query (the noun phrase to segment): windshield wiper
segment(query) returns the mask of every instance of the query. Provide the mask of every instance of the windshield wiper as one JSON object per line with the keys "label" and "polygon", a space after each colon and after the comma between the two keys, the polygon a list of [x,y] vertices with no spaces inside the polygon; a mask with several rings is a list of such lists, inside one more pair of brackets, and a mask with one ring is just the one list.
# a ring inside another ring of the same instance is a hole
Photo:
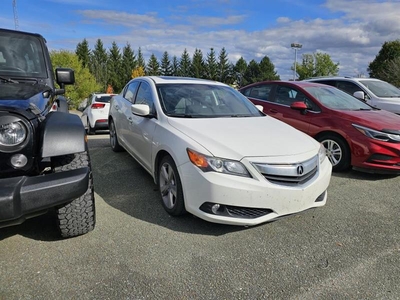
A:
{"label": "windshield wiper", "polygon": [[0,76],[0,80],[1,80],[5,82],[12,83],[19,83],[19,82],[10,78],[8,78]]}

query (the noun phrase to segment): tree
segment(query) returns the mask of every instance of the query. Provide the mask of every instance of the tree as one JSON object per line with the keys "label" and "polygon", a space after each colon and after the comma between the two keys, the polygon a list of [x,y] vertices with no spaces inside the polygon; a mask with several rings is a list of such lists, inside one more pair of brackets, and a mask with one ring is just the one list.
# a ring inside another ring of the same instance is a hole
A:
{"label": "tree", "polygon": [[244,76],[243,80],[245,85],[253,83],[260,81],[260,67],[258,63],[253,59],[249,63],[244,74]]}
{"label": "tree", "polygon": [[277,74],[275,70],[275,66],[274,65],[267,56],[263,56],[265,57],[260,61],[259,66],[260,70],[260,74],[258,80],[258,81],[273,80],[278,80],[281,78]]}
{"label": "tree", "polygon": [[246,61],[245,61],[243,57],[240,57],[238,61],[236,63],[233,68],[233,75],[235,79],[234,82],[238,87],[242,87],[242,86],[246,85],[246,82],[244,80],[244,75],[246,71],[248,66]]}
{"label": "tree", "polygon": [[105,91],[105,90],[107,86],[107,61],[108,57],[106,49],[104,47],[103,42],[99,38],[96,42],[95,46],[90,59],[90,69],[91,73],[95,76],[96,80],[102,87],[101,91]]}
{"label": "tree", "polygon": [[107,86],[109,83],[112,87],[114,91],[119,92],[124,86],[126,82],[123,81],[122,70],[122,59],[121,55],[120,50],[115,41],[114,41],[109,51],[109,53],[107,63]]}
{"label": "tree", "polygon": [[168,53],[166,50],[163,54],[162,60],[161,61],[160,74],[166,76],[171,76],[172,74],[172,68]]}
{"label": "tree", "polygon": [[398,80],[395,79],[398,75],[398,65],[400,54],[400,39],[393,41],[385,42],[382,47],[378,54],[375,58],[369,65],[368,70],[370,77],[377,78],[388,82],[398,86]]}
{"label": "tree", "polygon": [[192,58],[192,62],[190,70],[191,76],[195,78],[204,78],[205,72],[205,67],[203,55],[201,50],[196,48]]}
{"label": "tree", "polygon": [[206,78],[212,80],[218,80],[218,63],[217,65],[215,50],[212,48],[210,48],[210,52],[208,54],[207,52],[206,65]]}
{"label": "tree", "polygon": [[172,63],[172,64],[171,70],[172,76],[179,76],[179,61],[176,56],[173,56]]}
{"label": "tree", "polygon": [[380,74],[379,79],[386,81],[392,84],[397,87],[400,87],[400,56],[399,56],[387,62],[387,68],[381,71]]}
{"label": "tree", "polygon": [[[302,59],[302,64],[296,63],[296,71],[299,76],[298,80],[302,80],[310,77],[331,76],[337,76],[339,69],[339,63],[335,63],[331,60],[330,55],[322,52],[318,52],[313,54],[303,54]],[[292,70],[294,69],[292,66]]]}
{"label": "tree", "polygon": [[160,65],[155,55],[153,54],[151,54],[150,58],[146,67],[146,74],[150,76],[159,76],[160,74]]}
{"label": "tree", "polygon": [[75,52],[81,62],[83,66],[84,67],[88,67],[90,62],[90,57],[91,53],[88,42],[85,38],[82,42],[77,44]]}
{"label": "tree", "polygon": [[91,93],[95,91],[99,91],[101,87],[96,81],[95,77],[92,75],[87,67],[83,67],[81,62],[76,54],[72,52],[64,50],[59,51],[51,51],[50,56],[52,63],[54,69],[60,66],[73,69],[75,74],[75,85],[65,85],[66,92],[65,96],[70,99],[72,108],[77,108],[84,98],[85,99]]}
{"label": "tree", "polygon": [[188,77],[192,74],[190,74],[191,61],[187,49],[185,48],[182,54],[179,66],[179,75],[184,77]]}
{"label": "tree", "polygon": [[221,82],[228,83],[230,79],[231,67],[230,63],[229,65],[228,55],[224,47],[223,47],[220,52],[219,54],[218,69],[218,80]]}
{"label": "tree", "polygon": [[143,54],[141,50],[141,47],[138,48],[137,62],[138,66],[143,68],[144,71],[146,69],[146,65],[145,60]]}
{"label": "tree", "polygon": [[142,66],[137,66],[132,72],[131,77],[133,78],[142,77],[140,76],[145,76],[145,72]]}
{"label": "tree", "polygon": [[129,43],[127,43],[124,47],[122,51],[122,73],[121,77],[124,84],[126,84],[131,78],[132,80],[132,73],[135,68],[136,68],[137,64],[136,58],[132,49]]}

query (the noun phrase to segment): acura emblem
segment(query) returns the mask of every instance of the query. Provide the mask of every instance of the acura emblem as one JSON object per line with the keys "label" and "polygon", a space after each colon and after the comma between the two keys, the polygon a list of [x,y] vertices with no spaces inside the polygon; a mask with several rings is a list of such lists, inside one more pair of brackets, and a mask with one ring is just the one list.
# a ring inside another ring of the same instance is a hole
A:
{"label": "acura emblem", "polygon": [[297,166],[297,173],[298,175],[302,175],[304,171],[304,167],[302,165],[298,165],[300,166]]}

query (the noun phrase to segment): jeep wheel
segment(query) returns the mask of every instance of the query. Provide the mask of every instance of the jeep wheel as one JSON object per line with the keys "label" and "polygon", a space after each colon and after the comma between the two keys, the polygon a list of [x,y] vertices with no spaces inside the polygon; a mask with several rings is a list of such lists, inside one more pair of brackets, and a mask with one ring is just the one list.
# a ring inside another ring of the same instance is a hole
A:
{"label": "jeep wheel", "polygon": [[93,179],[91,169],[90,158],[88,152],[81,152],[83,153],[72,154],[54,158],[52,162],[54,172],[61,172],[69,170],[77,169],[88,166],[90,167],[89,184],[87,191],[83,195],[69,203],[56,207],[57,221],[61,236],[65,238],[73,237],[87,233],[93,230],[95,226],[95,207],[93,185]]}

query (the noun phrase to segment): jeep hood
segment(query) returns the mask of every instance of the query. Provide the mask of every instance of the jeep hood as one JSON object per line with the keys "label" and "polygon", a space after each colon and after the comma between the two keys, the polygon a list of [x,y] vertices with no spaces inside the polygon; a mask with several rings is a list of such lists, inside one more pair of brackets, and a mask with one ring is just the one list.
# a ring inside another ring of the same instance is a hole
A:
{"label": "jeep hood", "polygon": [[16,109],[20,109],[33,112],[33,113],[38,114],[42,113],[46,109],[49,104],[49,99],[44,97],[44,92],[48,92],[52,90],[45,85],[29,82],[31,83],[4,83],[0,84],[0,107],[10,107]]}

